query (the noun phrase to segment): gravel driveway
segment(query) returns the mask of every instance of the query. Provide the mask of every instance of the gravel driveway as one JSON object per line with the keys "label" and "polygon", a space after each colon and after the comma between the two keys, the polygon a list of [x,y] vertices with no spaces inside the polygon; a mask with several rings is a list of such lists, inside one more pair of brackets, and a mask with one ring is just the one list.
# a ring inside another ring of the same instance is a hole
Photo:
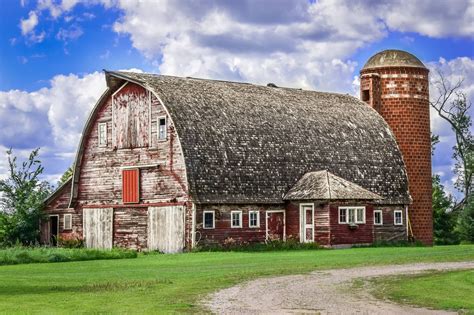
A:
{"label": "gravel driveway", "polygon": [[308,274],[257,279],[243,284],[219,291],[209,296],[203,304],[215,313],[224,314],[361,314],[452,314],[445,311],[439,311],[400,305],[376,299],[363,289],[350,291],[352,281],[358,278],[367,278],[383,276],[413,274],[433,270],[474,269],[474,261],[470,262],[432,263],[362,267],[357,268],[319,271]]}

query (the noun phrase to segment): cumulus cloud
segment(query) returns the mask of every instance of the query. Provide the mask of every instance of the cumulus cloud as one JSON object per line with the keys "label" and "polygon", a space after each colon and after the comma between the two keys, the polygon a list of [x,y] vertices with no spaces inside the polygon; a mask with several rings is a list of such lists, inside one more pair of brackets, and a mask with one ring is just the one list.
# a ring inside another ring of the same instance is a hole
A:
{"label": "cumulus cloud", "polygon": [[29,13],[29,17],[26,19],[21,19],[20,24],[21,31],[23,35],[26,35],[33,31],[34,29],[38,24],[38,17],[36,13],[37,12],[31,11]]}
{"label": "cumulus cloud", "polygon": [[105,89],[105,84],[103,74],[97,72],[80,77],[72,74],[68,75],[56,75],[50,82],[50,87],[31,92],[16,90],[0,92],[0,131],[0,143],[8,147],[12,146],[22,148],[50,146],[58,148],[60,152],[70,152],[75,150],[85,119],[98,98]]}

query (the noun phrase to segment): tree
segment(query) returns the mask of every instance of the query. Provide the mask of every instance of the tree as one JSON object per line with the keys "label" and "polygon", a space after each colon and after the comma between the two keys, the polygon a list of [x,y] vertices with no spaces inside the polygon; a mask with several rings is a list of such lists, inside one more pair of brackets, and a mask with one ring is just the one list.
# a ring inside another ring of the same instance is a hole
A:
{"label": "tree", "polygon": [[43,168],[38,157],[39,148],[32,151],[27,160],[22,163],[20,167],[17,164],[17,158],[13,156],[13,152],[11,149],[7,151],[9,170],[9,177],[4,180],[0,180],[0,244],[7,245],[12,245],[18,242],[25,245],[36,244],[39,240],[39,224],[42,217],[42,211],[44,206],[43,201],[51,192],[50,184],[40,181],[39,176],[43,173]]}
{"label": "tree", "polygon": [[70,166],[64,173],[61,177],[58,183],[58,187],[65,183],[68,180],[73,176],[73,166]]}
{"label": "tree", "polygon": [[471,243],[474,243],[474,196],[471,195],[463,210],[459,215],[458,221],[457,223],[456,230],[459,235],[461,240]]}
{"label": "tree", "polygon": [[456,161],[454,170],[457,176],[455,187],[463,193],[463,198],[454,206],[454,210],[464,209],[472,199],[471,197],[472,191],[474,168],[474,138],[470,130],[472,124],[472,120],[469,114],[469,110],[472,104],[468,101],[466,94],[461,91],[463,80],[459,80],[454,85],[450,84],[441,71],[437,71],[438,77],[433,84],[438,91],[438,98],[429,103],[437,112],[441,118],[448,122],[455,135],[456,142],[453,148],[453,157]]}
{"label": "tree", "polygon": [[440,245],[456,244],[460,242],[457,234],[455,231],[456,219],[456,213],[452,212],[451,209],[453,205],[453,201],[451,197],[446,195],[443,185],[440,182],[440,175],[436,175],[432,177],[432,192],[433,208],[434,230],[434,234],[435,244]]}

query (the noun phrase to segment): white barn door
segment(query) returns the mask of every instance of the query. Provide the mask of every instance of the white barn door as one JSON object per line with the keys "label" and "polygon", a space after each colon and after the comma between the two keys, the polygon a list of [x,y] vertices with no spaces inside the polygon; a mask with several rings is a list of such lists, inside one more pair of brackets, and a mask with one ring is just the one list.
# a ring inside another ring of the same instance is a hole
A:
{"label": "white barn door", "polygon": [[113,241],[113,208],[93,208],[89,209],[83,209],[83,226],[84,232],[85,246],[88,248],[111,249]]}
{"label": "white barn door", "polygon": [[148,208],[148,250],[157,250],[164,253],[177,253],[182,251],[184,247],[184,240],[185,228],[184,230],[185,212],[183,206],[169,206],[165,207],[152,207]]}

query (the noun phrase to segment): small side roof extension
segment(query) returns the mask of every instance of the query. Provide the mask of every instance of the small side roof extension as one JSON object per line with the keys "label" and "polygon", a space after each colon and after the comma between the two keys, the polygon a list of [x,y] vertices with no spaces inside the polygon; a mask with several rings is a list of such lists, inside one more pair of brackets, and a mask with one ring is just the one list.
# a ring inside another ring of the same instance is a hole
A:
{"label": "small side roof extension", "polygon": [[372,200],[383,199],[382,197],[365,189],[358,185],[335,175],[325,170],[321,171],[318,171],[306,173],[283,197],[284,200],[367,200]]}

